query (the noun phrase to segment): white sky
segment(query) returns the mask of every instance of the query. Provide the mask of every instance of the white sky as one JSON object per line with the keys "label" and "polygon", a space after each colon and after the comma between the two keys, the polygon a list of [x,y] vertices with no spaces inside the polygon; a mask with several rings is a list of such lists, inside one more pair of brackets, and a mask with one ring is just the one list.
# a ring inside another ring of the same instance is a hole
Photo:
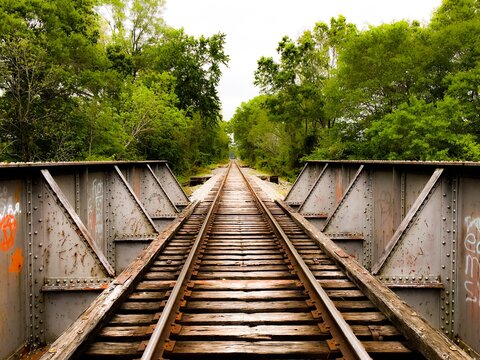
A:
{"label": "white sky", "polygon": [[344,15],[348,22],[355,23],[359,29],[366,29],[370,25],[376,25],[404,19],[420,21],[427,24],[433,12],[441,4],[441,0],[277,0],[167,0],[164,18],[167,23],[176,28],[183,27],[187,34],[197,36],[203,35],[208,36],[219,32],[226,33],[225,51],[230,57],[229,67],[223,70],[223,76],[218,89],[222,103],[224,120],[229,120],[241,103],[255,97],[259,92],[253,84],[253,74],[256,69],[257,60],[262,56],[275,56],[277,44],[285,34],[295,40],[304,30],[313,28],[316,22],[321,21],[329,23],[331,17],[336,17],[340,14]]}

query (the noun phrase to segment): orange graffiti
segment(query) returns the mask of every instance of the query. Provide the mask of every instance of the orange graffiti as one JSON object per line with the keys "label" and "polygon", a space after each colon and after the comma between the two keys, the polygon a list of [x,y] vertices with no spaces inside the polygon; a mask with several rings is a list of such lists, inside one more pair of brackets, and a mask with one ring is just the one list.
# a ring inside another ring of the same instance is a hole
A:
{"label": "orange graffiti", "polygon": [[0,221],[0,229],[3,233],[3,239],[0,243],[0,250],[6,251],[13,247],[17,228],[17,225],[14,214],[6,214]]}
{"label": "orange graffiti", "polygon": [[22,189],[20,183],[17,183],[16,186],[15,193],[14,197],[15,195],[15,201],[17,204],[20,200],[20,195],[22,191]]}
{"label": "orange graffiti", "polygon": [[12,256],[11,257],[11,261],[9,269],[10,274],[11,273],[17,273],[21,272],[23,264],[24,257],[23,256],[22,251],[20,248],[16,248]]}

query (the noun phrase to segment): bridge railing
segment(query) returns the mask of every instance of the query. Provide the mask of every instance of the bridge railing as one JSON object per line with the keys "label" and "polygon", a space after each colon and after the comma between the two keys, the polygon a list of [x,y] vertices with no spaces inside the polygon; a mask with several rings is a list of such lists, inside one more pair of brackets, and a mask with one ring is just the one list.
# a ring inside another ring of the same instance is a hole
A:
{"label": "bridge railing", "polygon": [[165,161],[136,162],[27,163],[0,164],[0,303],[3,307],[0,311],[0,358],[6,358],[27,343],[33,345],[51,341],[58,337],[111,281],[113,277],[125,268],[189,202],[187,197]]}
{"label": "bridge railing", "polygon": [[312,161],[307,164],[286,198],[287,202],[352,256],[358,260],[380,280],[389,286],[433,324],[474,354],[480,352],[480,340],[478,336],[478,324],[480,320],[480,163],[384,161]]}

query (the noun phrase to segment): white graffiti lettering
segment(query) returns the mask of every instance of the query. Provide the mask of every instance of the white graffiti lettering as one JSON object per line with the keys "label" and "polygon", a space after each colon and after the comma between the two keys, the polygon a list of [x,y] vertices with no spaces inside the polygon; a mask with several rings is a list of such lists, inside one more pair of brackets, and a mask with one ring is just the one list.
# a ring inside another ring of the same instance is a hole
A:
{"label": "white graffiti lettering", "polygon": [[21,213],[20,207],[20,203],[19,202],[15,202],[13,201],[13,197],[8,195],[8,190],[6,186],[4,186],[0,191],[0,219],[4,218],[7,215],[14,215],[14,216]]}
{"label": "white graffiti lettering", "polygon": [[5,251],[9,251],[14,245],[15,240],[17,231],[17,220],[15,217],[16,215],[21,213],[20,204],[19,202],[14,202],[13,197],[8,195],[8,190],[5,185],[0,191],[0,250]]}
{"label": "white graffiti lettering", "polygon": [[0,219],[1,219],[7,215],[12,215],[14,216],[21,213],[20,207],[20,203],[18,202],[14,204],[8,204],[3,206],[3,210],[0,206]]}
{"label": "white graffiti lettering", "polygon": [[466,301],[467,302],[471,302],[476,303],[479,301],[480,297],[480,282],[477,281],[476,284],[474,282],[470,281],[465,281],[464,284],[465,289],[467,294]]}
{"label": "white graffiti lettering", "polygon": [[480,251],[480,239],[478,235],[480,234],[480,218],[478,217],[474,218],[468,215],[465,219],[466,234],[464,239],[465,261],[465,275],[464,288],[466,292],[466,302],[472,302],[480,305],[480,257],[479,259]]}
{"label": "white graffiti lettering", "polygon": [[90,228],[95,238],[100,242],[103,237],[104,230],[103,217],[103,211],[104,189],[103,182],[96,179],[94,179],[92,186],[92,196],[88,203],[88,212],[89,222]]}

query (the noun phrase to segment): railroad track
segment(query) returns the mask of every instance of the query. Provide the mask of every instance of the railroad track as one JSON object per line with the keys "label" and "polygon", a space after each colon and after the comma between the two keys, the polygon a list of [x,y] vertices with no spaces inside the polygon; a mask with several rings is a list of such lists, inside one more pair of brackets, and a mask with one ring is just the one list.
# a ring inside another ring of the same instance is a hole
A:
{"label": "railroad track", "polygon": [[[445,337],[445,348],[431,350],[428,342],[435,342],[440,333],[435,332],[433,338],[422,340],[415,336],[420,330],[405,331],[404,326],[394,325],[362,291],[340,263],[292,217],[287,208],[262,197],[261,192],[253,187],[242,174],[240,168],[233,164],[224,179],[215,186],[209,198],[195,207],[177,227],[171,236],[150,252],[141,269],[130,268],[129,284],[119,281],[121,288],[116,296],[107,294],[96,302],[98,307],[107,301],[108,309],[86,330],[96,304],[90,307],[83,319],[54,344],[44,358],[119,359],[185,359],[189,358],[242,359],[248,358],[329,359],[339,358],[352,359],[412,359],[437,358],[435,351],[444,356],[451,345]],[[462,352],[455,350],[448,354],[454,360]]]}

